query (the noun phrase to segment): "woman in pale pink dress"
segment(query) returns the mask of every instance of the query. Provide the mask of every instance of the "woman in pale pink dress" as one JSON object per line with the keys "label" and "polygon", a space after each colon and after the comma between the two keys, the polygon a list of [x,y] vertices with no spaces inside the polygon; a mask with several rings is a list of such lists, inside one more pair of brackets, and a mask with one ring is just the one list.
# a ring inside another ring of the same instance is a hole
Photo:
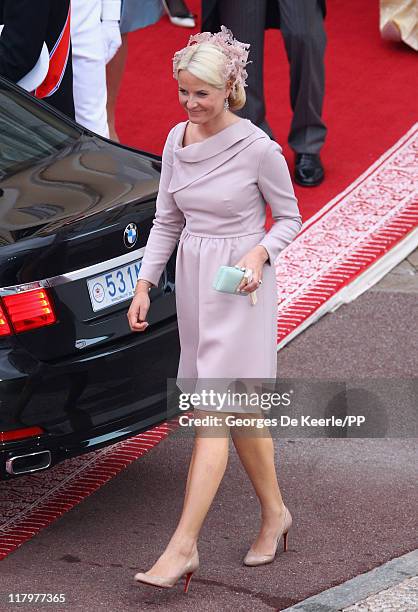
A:
{"label": "woman in pale pink dress", "polygon": [[[279,252],[291,242],[301,228],[301,220],[288,169],[279,145],[248,120],[239,118],[233,113],[245,105],[245,85],[248,45],[236,41],[224,26],[218,34],[203,33],[191,37],[188,46],[174,55],[174,74],[179,86],[179,99],[189,118],[170,130],[163,152],[162,170],[154,223],[148,240],[134,297],[127,314],[131,331],[144,332],[147,327],[146,317],[150,304],[148,290],[157,284],[165,266],[178,241],[176,273],[176,298],[181,352],[177,383],[183,391],[185,379],[275,379],[277,372],[276,332],[277,324],[277,304],[274,262]],[[229,432],[225,424],[223,434],[206,427],[196,427],[195,442],[188,475],[184,505],[179,523],[165,551],[147,572],[135,574],[137,581],[160,587],[172,587],[182,576],[186,577],[186,592],[192,574],[199,565],[197,546],[198,535],[225,471],[228,456]],[[230,431],[240,459],[254,487],[261,505],[261,525],[257,536],[244,560],[244,564],[253,566],[273,562],[280,538],[284,536],[284,550],[292,518],[282,499],[276,475],[273,443],[267,427],[242,436],[236,427]],[[239,286],[240,295],[216,291],[212,284],[220,265],[243,267],[248,273]],[[269,232],[265,232],[266,201],[270,204],[275,223]],[[258,299],[255,306],[248,296],[256,290]],[[212,414],[209,410],[194,410],[201,416]]]}

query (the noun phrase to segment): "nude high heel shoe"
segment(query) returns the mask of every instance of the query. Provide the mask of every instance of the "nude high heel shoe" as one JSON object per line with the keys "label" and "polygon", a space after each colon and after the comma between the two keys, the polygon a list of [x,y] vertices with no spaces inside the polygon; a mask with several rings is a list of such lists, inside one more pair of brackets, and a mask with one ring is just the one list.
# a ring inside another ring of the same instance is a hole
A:
{"label": "nude high heel shoe", "polygon": [[171,588],[177,583],[182,576],[185,576],[184,594],[188,592],[189,585],[193,574],[199,567],[199,559],[197,549],[191,558],[176,576],[169,577],[165,577],[150,575],[139,572],[134,576],[134,580],[149,585],[162,588]]}
{"label": "nude high heel shoe", "polygon": [[285,506],[283,524],[281,529],[278,534],[276,539],[275,548],[273,554],[267,555],[263,555],[253,552],[251,547],[244,559],[243,564],[249,566],[256,566],[265,564],[269,563],[273,561],[275,557],[280,539],[283,536],[284,553],[287,551],[287,538],[288,532],[292,524],[292,518],[289,510]]}

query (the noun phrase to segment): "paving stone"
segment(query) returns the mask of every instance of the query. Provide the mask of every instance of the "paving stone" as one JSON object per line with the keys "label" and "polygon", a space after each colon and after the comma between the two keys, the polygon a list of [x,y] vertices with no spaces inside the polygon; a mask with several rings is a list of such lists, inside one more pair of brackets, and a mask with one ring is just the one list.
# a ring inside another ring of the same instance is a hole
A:
{"label": "paving stone", "polygon": [[418,270],[418,249],[417,249],[411,253],[407,258],[408,261],[413,265],[416,270]]}
{"label": "paving stone", "polygon": [[343,609],[343,612],[414,612],[418,611],[418,577],[412,577],[405,580],[399,584],[369,597],[355,604]]}
{"label": "paving stone", "polygon": [[369,290],[375,292],[377,291],[392,292],[411,293],[418,294],[418,273],[411,275],[389,273]]}
{"label": "paving stone", "polygon": [[376,291],[402,293],[409,293],[418,294],[418,249],[412,252],[412,253],[389,272],[377,283],[370,288],[370,291]]}
{"label": "paving stone", "polygon": [[407,260],[409,259],[406,259],[401,262],[388,273],[391,274],[414,276],[416,273],[415,267]]}

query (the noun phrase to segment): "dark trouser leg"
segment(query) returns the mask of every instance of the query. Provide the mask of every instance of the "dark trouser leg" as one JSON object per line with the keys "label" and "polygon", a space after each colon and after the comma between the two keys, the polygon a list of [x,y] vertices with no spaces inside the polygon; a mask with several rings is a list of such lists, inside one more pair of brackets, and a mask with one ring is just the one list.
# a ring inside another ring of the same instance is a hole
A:
{"label": "dark trouser leg", "polygon": [[317,0],[278,0],[280,9],[281,29],[290,66],[290,90],[291,106],[294,113],[288,140],[291,147],[297,153],[318,153],[323,145],[325,140],[327,130],[321,118],[324,92],[324,55],[326,44],[326,34],[324,28],[322,11]]}
{"label": "dark trouser leg", "polygon": [[230,29],[237,40],[250,44],[249,55],[250,64],[246,68],[248,73],[247,86],[245,90],[247,98],[246,104],[241,111],[237,111],[237,115],[249,119],[264,130],[271,137],[272,133],[265,119],[265,108],[263,78],[264,48],[264,31],[267,0],[219,0],[218,8],[220,23]]}

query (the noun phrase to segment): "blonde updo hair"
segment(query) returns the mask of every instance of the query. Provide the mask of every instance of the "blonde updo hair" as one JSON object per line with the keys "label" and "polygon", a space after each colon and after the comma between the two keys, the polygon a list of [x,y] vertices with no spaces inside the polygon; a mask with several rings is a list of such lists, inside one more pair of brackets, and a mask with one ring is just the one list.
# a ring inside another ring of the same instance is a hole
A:
{"label": "blonde updo hair", "polygon": [[[192,45],[186,50],[177,67],[178,72],[183,69],[188,71],[197,78],[219,89],[223,89],[227,85],[229,80],[225,80],[224,73],[226,58],[221,49],[217,46],[208,42]],[[237,111],[244,107],[246,100],[246,95],[244,87],[241,83],[236,82],[232,84],[232,91],[228,97],[229,107],[231,111]]]}

